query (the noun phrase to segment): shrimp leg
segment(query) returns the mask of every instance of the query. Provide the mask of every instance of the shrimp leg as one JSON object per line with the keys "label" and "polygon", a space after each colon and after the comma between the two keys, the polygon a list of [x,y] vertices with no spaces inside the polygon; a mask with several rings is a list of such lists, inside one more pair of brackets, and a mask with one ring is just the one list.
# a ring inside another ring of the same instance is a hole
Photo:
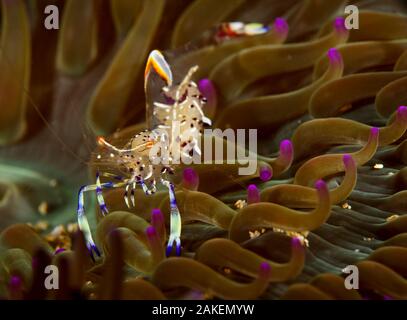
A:
{"label": "shrimp leg", "polygon": [[[105,215],[109,213],[109,212],[105,203],[104,198],[102,192],[102,187],[100,181],[100,176],[108,177],[113,178],[120,181],[123,181],[123,177],[109,173],[101,173],[97,172],[96,175],[96,184],[97,186],[96,191],[97,199],[98,203],[103,215]],[[133,202],[133,207],[134,205],[134,200]]]}
{"label": "shrimp leg", "polygon": [[171,254],[174,242],[176,243],[176,254],[178,257],[181,253],[181,242],[180,238],[182,225],[181,218],[179,210],[177,206],[174,189],[174,185],[168,181],[164,179],[160,182],[167,187],[169,191],[170,205],[170,233],[169,240],[167,246],[166,255],[168,256]]}
{"label": "shrimp leg", "polygon": [[[99,176],[96,184],[82,186],[79,190],[78,195],[78,200],[77,217],[79,229],[83,232],[86,242],[88,248],[90,252],[92,259],[94,259],[93,252],[100,256],[100,252],[95,243],[93,239],[87,217],[86,218],[84,207],[84,193],[90,191],[94,191],[96,190],[99,202],[99,195],[101,195],[101,190],[111,188],[117,188],[125,186],[129,182],[125,180],[116,184],[112,182],[100,183]],[[104,205],[104,199],[102,203]]]}
{"label": "shrimp leg", "polygon": [[103,215],[104,215],[108,214],[108,210],[106,205],[104,199],[102,192],[102,185],[101,185],[99,172],[97,172],[96,175],[96,191],[97,201],[101,210]]}
{"label": "shrimp leg", "polygon": [[154,194],[156,191],[155,181],[154,180],[151,184],[151,189],[149,189],[145,183],[145,181],[143,180],[141,180],[140,183],[145,194],[148,195]]}

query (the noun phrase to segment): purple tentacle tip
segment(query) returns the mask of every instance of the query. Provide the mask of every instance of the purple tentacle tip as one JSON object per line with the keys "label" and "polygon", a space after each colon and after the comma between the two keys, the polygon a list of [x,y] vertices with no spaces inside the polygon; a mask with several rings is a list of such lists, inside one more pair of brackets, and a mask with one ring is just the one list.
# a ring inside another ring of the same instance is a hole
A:
{"label": "purple tentacle tip", "polygon": [[352,156],[348,154],[344,154],[346,155],[343,155],[343,161],[345,165],[348,165],[352,160]]}
{"label": "purple tentacle tip", "polygon": [[260,179],[263,181],[267,181],[271,179],[272,175],[272,171],[271,167],[265,166],[261,168],[260,169]]}
{"label": "purple tentacle tip", "polygon": [[252,184],[248,186],[247,191],[247,200],[249,204],[254,203],[260,202],[260,194],[258,189],[256,185]]}
{"label": "purple tentacle tip", "polygon": [[280,146],[280,153],[288,157],[292,157],[293,153],[293,149],[292,142],[290,140],[286,139],[286,140],[281,141]]}
{"label": "purple tentacle tip", "polygon": [[156,231],[154,227],[152,226],[150,226],[146,228],[146,233],[147,237],[151,238],[155,236],[156,236]]}
{"label": "purple tentacle tip", "polygon": [[302,247],[302,243],[299,237],[293,237],[291,241],[293,247],[299,248],[297,247]]}
{"label": "purple tentacle tip", "polygon": [[289,27],[287,21],[283,18],[279,17],[275,19],[274,24],[274,28],[280,33],[284,33],[288,31]]}
{"label": "purple tentacle tip", "polygon": [[151,217],[151,223],[154,227],[159,229],[163,227],[164,223],[164,217],[160,209],[155,208],[155,209],[152,210]]}
{"label": "purple tentacle tip", "polygon": [[342,59],[342,57],[338,49],[336,48],[330,48],[328,51],[328,57],[332,63],[339,63]]}
{"label": "purple tentacle tip", "polygon": [[201,79],[198,83],[198,88],[201,93],[206,100],[205,108],[206,112],[205,113],[209,116],[214,115],[216,111],[217,103],[217,93],[215,87],[215,86],[211,80],[204,78],[206,79]]}
{"label": "purple tentacle tip", "polygon": [[383,300],[393,300],[393,298],[387,295],[385,295],[384,297],[383,295]]}
{"label": "purple tentacle tip", "polygon": [[198,84],[200,90],[201,89],[209,89],[213,88],[213,86],[212,81],[206,78],[202,79],[201,79]]}
{"label": "purple tentacle tip", "polygon": [[195,170],[191,168],[186,168],[185,170],[184,168],[183,175],[184,183],[188,186],[192,186],[196,187],[199,182],[199,177]]}
{"label": "purple tentacle tip", "polygon": [[21,278],[18,276],[12,276],[10,279],[9,284],[11,288],[16,288],[20,287],[20,286],[22,283]]}
{"label": "purple tentacle tip", "polygon": [[326,187],[326,183],[322,180],[318,180],[315,184],[315,188],[318,190],[324,190]]}
{"label": "purple tentacle tip", "polygon": [[157,218],[162,218],[162,213],[160,209],[156,208],[155,207],[152,211],[152,218],[154,218],[159,219]]}
{"label": "purple tentacle tip", "polygon": [[216,91],[214,85],[210,79],[204,78],[205,79],[201,79],[198,83],[198,88],[201,92],[208,100],[211,99],[215,99],[216,97]]}
{"label": "purple tentacle tip", "polygon": [[379,134],[379,128],[375,127],[372,127],[371,130],[371,134],[373,138],[374,136],[374,138],[378,136]]}
{"label": "purple tentacle tip", "polygon": [[66,249],[64,248],[58,248],[54,253],[54,255],[56,255],[62,252],[66,251]]}
{"label": "purple tentacle tip", "polygon": [[248,191],[257,191],[258,190],[256,186],[257,185],[252,184],[250,186],[249,184]]}
{"label": "purple tentacle tip", "polygon": [[397,109],[397,113],[398,115],[406,120],[407,120],[407,107],[405,106],[401,106]]}
{"label": "purple tentacle tip", "polygon": [[347,31],[345,24],[345,18],[343,17],[337,17],[334,22],[334,26],[336,30],[340,32]]}
{"label": "purple tentacle tip", "polygon": [[269,276],[271,271],[271,267],[269,263],[267,262],[262,262],[260,265],[260,269],[259,271],[260,275],[264,277],[268,277]]}

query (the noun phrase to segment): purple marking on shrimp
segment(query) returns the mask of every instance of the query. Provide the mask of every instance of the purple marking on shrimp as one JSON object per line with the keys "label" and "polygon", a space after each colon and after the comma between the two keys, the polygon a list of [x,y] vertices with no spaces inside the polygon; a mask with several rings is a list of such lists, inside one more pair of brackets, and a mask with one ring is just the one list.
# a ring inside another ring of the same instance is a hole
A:
{"label": "purple marking on shrimp", "polygon": [[181,254],[181,246],[182,245],[178,244],[176,246],[176,256],[180,256]]}
{"label": "purple marking on shrimp", "polygon": [[166,254],[167,258],[168,257],[171,255],[172,249],[173,248],[172,245],[171,243],[171,245],[167,245]]}

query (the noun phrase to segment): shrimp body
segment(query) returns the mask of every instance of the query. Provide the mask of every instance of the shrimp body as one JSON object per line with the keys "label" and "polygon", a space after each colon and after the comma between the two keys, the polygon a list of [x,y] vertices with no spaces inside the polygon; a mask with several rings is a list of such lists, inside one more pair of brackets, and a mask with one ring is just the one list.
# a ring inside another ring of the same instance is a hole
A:
{"label": "shrimp body", "polygon": [[[166,177],[173,172],[178,162],[175,153],[185,158],[191,158],[193,153],[200,155],[200,151],[198,141],[201,136],[205,125],[210,125],[211,121],[204,114],[202,108],[206,100],[200,92],[196,83],[191,80],[193,73],[198,69],[197,65],[191,68],[180,84],[174,85],[170,66],[159,51],[155,50],[150,53],[146,66],[145,77],[145,84],[153,68],[166,83],[161,89],[167,103],[154,102],[153,116],[156,124],[151,130],[145,130],[135,135],[127,142],[123,148],[119,148],[109,143],[102,137],[98,138],[98,143],[109,151],[107,156],[112,158],[114,164],[119,169],[121,176],[106,172],[97,173],[95,184],[84,186],[79,190],[78,210],[77,211],[79,228],[83,231],[88,247],[93,258],[93,252],[100,256],[99,250],[94,243],[84,209],[84,193],[88,191],[96,191],[98,203],[103,214],[107,214],[108,210],[103,197],[102,190],[113,188],[124,188],[123,198],[129,208],[135,205],[135,188],[140,185],[145,194],[150,195],[157,191],[157,182],[168,189],[170,204],[170,234],[167,249],[167,255],[171,254],[174,242],[176,246],[176,254],[180,256],[181,248],[181,218],[176,202],[174,184]],[[100,176],[116,179],[117,183],[109,182],[101,183]]]}
{"label": "shrimp body", "polygon": [[254,23],[232,22],[227,22],[220,24],[216,33],[216,39],[228,39],[237,37],[248,36],[263,34],[270,31],[270,27],[259,23]]}

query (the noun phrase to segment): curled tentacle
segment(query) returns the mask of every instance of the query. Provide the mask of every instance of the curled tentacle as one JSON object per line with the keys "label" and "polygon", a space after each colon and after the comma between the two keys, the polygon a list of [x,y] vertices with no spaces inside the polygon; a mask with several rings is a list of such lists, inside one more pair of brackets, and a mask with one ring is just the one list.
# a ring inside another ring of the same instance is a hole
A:
{"label": "curled tentacle", "polygon": [[250,204],[260,202],[260,193],[257,187],[253,184],[252,184],[248,186],[247,191],[247,203]]}
{"label": "curled tentacle", "polygon": [[[207,241],[198,249],[196,257],[197,260],[209,266],[219,268],[229,268],[233,270],[252,277],[257,277],[259,267],[265,259],[253,252],[243,248],[233,241],[226,239],[212,239]],[[300,274],[303,268],[305,260],[305,250],[298,238],[293,238],[291,248],[291,259],[286,263],[279,263],[267,261],[271,267],[272,273],[269,279],[270,282],[280,282],[295,278]]]}
{"label": "curled tentacle", "polygon": [[369,289],[376,291],[383,295],[390,296],[391,298],[402,299],[407,299],[407,280],[397,273],[384,265],[377,262],[371,261],[361,261],[356,264],[359,270],[359,278],[360,286]]}
{"label": "curled tentacle", "polygon": [[[218,226],[224,229],[228,229],[233,218],[236,214],[236,212],[221,201],[212,196],[202,192],[194,191],[180,191],[176,193],[178,203],[181,213],[182,220],[184,223],[190,221],[200,221]],[[163,199],[160,206],[163,212],[168,212],[168,199]]]}
{"label": "curled tentacle", "polygon": [[[117,230],[117,234],[121,240],[123,248],[123,258],[125,263],[142,272],[147,273],[151,273],[155,267],[164,257],[164,248],[161,234],[152,226],[150,226],[146,220],[127,212],[113,212],[99,222],[97,233],[98,237],[101,241],[104,249],[109,255],[115,248],[108,244],[109,235],[113,230]],[[162,225],[161,230],[162,233]]]}
{"label": "curled tentacle", "polygon": [[[277,127],[285,122],[301,116],[307,112],[309,102],[315,91],[324,84],[341,77],[343,70],[343,62],[339,52],[335,47],[328,50],[327,57],[330,62],[329,67],[323,75],[312,83],[302,88],[286,93],[243,99],[231,102],[227,107],[223,109],[214,125],[221,128],[225,127],[238,128],[267,127]],[[251,117],[241,117],[240,115],[245,112],[250,112]],[[272,113],[272,118],[264,115]]]}
{"label": "curled tentacle", "polygon": [[329,191],[325,183],[320,179],[316,184],[318,199],[318,204],[316,208],[310,212],[302,212],[291,209],[275,204],[262,202],[253,204],[246,207],[239,211],[233,219],[229,229],[229,238],[237,242],[241,242],[249,238],[248,228],[279,228],[284,230],[297,231],[309,231],[317,228],[328,219],[331,207]]}
{"label": "curled tentacle", "polygon": [[149,282],[145,280],[138,278],[132,278],[124,281],[122,286],[122,294],[121,298],[124,300],[164,300],[165,297],[162,292],[155,286]]}
{"label": "curled tentacle", "polygon": [[[314,184],[316,180],[332,175],[336,174],[343,171],[345,166],[344,162],[342,158],[343,156],[339,154],[328,154],[313,158],[304,163],[296,172],[294,180],[294,184],[309,186]],[[376,152],[378,146],[379,136],[379,130],[376,128],[372,128],[367,144],[360,150],[354,153],[350,154],[356,163],[358,165],[362,165],[371,159]]]}
{"label": "curled tentacle", "polygon": [[193,168],[185,168],[183,172],[183,177],[182,186],[188,190],[197,191],[199,184],[199,176],[195,171]]}
{"label": "curled tentacle", "polygon": [[403,247],[393,246],[386,246],[380,248],[376,250],[371,254],[369,255],[368,259],[382,264],[390,268],[405,278],[407,277],[407,248]]}
{"label": "curled tentacle", "polygon": [[184,258],[168,258],[159,265],[153,274],[153,282],[159,287],[164,290],[176,287],[186,287],[207,293],[223,299],[254,299],[261,295],[267,287],[272,272],[270,266],[266,261],[259,266],[257,278],[252,282],[248,284],[241,284],[227,278],[218,273],[207,266],[195,260]]}
{"label": "curled tentacle", "polygon": [[[357,144],[367,142],[371,134],[372,127],[355,121],[339,118],[328,118],[326,119],[315,119],[302,124],[297,128],[292,137],[294,149],[294,155],[296,160],[301,159],[310,154],[312,150],[323,148],[338,144]],[[406,130],[407,126],[407,107],[400,106],[395,114],[395,119],[385,127],[379,128],[379,146],[385,146],[393,143],[402,137]],[[324,131],[324,135],[319,133]]]}
{"label": "curled tentacle", "polygon": [[321,274],[315,277],[310,283],[311,285],[315,287],[336,299],[343,300],[361,300],[362,298],[359,293],[355,290],[348,290],[344,285],[344,278],[337,275],[327,273],[325,274]]}
{"label": "curled tentacle", "polygon": [[322,290],[310,284],[305,284],[299,283],[301,284],[295,284],[289,287],[289,288],[284,294],[282,297],[283,300],[331,300],[332,298],[333,297]]}
{"label": "curled tentacle", "polygon": [[[293,184],[280,184],[264,189],[261,193],[261,199],[265,202],[271,202],[293,208],[314,208],[317,204],[318,200],[316,191],[312,188]],[[341,184],[336,188],[330,191],[330,199],[332,206],[346,199],[351,193],[355,187],[357,176],[357,169],[356,164],[351,155],[343,155],[343,162],[345,171],[345,175]]]}

